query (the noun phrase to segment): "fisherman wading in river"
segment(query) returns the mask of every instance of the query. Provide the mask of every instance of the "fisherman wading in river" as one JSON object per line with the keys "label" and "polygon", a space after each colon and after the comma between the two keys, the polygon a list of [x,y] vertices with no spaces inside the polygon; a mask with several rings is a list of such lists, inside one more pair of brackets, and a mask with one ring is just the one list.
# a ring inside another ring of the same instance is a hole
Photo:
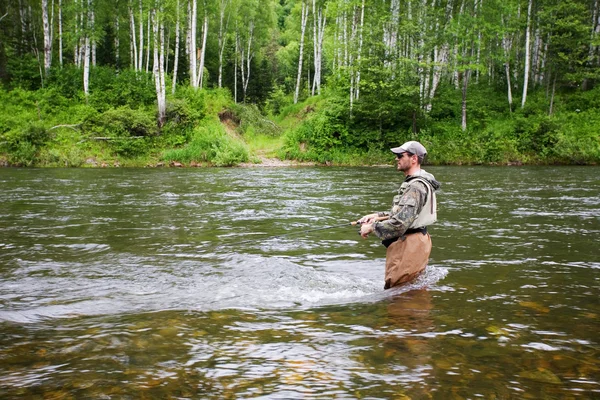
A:
{"label": "fisherman wading in river", "polygon": [[366,239],[370,233],[375,233],[387,248],[386,257],[385,283],[384,290],[407,282],[413,279],[423,271],[427,265],[432,246],[430,236],[427,230],[427,226],[433,224],[437,218],[435,191],[440,188],[440,183],[436,181],[433,175],[420,168],[427,153],[423,145],[415,141],[409,141],[398,147],[390,149],[397,157],[397,169],[405,174],[405,179],[393,200],[391,212],[380,212],[366,215],[358,221],[361,225],[360,235]]}

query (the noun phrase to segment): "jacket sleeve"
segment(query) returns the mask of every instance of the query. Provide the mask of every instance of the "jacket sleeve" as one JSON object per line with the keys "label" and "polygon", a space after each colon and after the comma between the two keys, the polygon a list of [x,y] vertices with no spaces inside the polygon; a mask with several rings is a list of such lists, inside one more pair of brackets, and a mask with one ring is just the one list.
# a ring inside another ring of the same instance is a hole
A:
{"label": "jacket sleeve", "polygon": [[394,198],[394,205],[390,214],[390,219],[383,221],[377,221],[373,223],[373,228],[374,232],[381,240],[385,240],[399,237],[403,235],[411,224],[418,216],[425,202],[427,193],[424,185],[411,185],[408,189],[399,199]]}

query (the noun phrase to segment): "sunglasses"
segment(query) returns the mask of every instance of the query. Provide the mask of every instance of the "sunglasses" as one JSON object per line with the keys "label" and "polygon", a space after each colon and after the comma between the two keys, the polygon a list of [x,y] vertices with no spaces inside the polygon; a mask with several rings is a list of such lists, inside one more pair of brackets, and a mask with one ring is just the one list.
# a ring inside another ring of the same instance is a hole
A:
{"label": "sunglasses", "polygon": [[413,155],[407,152],[403,152],[405,153],[402,153],[396,156],[397,159],[401,159],[405,156],[403,155],[408,155],[409,157]]}

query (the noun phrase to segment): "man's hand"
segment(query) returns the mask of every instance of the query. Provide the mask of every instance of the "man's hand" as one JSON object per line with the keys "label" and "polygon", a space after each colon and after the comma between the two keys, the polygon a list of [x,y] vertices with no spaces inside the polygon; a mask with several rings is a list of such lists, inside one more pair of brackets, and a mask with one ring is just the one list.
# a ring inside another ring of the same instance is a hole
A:
{"label": "man's hand", "polygon": [[377,212],[372,214],[370,214],[363,216],[360,220],[359,218],[358,223],[363,224],[370,224],[375,221],[375,220],[378,216]]}
{"label": "man's hand", "polygon": [[360,234],[365,240],[367,238],[369,234],[373,232],[373,227],[371,223],[365,223],[361,225]]}

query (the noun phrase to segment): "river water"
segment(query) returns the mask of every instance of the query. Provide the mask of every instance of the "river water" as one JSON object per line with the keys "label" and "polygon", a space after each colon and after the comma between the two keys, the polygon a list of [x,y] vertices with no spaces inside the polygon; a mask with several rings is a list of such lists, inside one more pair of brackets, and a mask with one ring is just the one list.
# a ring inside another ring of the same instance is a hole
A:
{"label": "river water", "polygon": [[443,186],[438,195],[438,223],[430,228],[433,244],[430,263],[424,275],[408,286],[383,291],[384,249],[374,236],[363,241],[355,228],[344,224],[370,212],[387,209],[403,177],[391,167],[383,168],[85,169],[0,169],[0,399],[158,399],[179,398],[356,399],[547,399],[600,398],[600,167],[428,167]]}

